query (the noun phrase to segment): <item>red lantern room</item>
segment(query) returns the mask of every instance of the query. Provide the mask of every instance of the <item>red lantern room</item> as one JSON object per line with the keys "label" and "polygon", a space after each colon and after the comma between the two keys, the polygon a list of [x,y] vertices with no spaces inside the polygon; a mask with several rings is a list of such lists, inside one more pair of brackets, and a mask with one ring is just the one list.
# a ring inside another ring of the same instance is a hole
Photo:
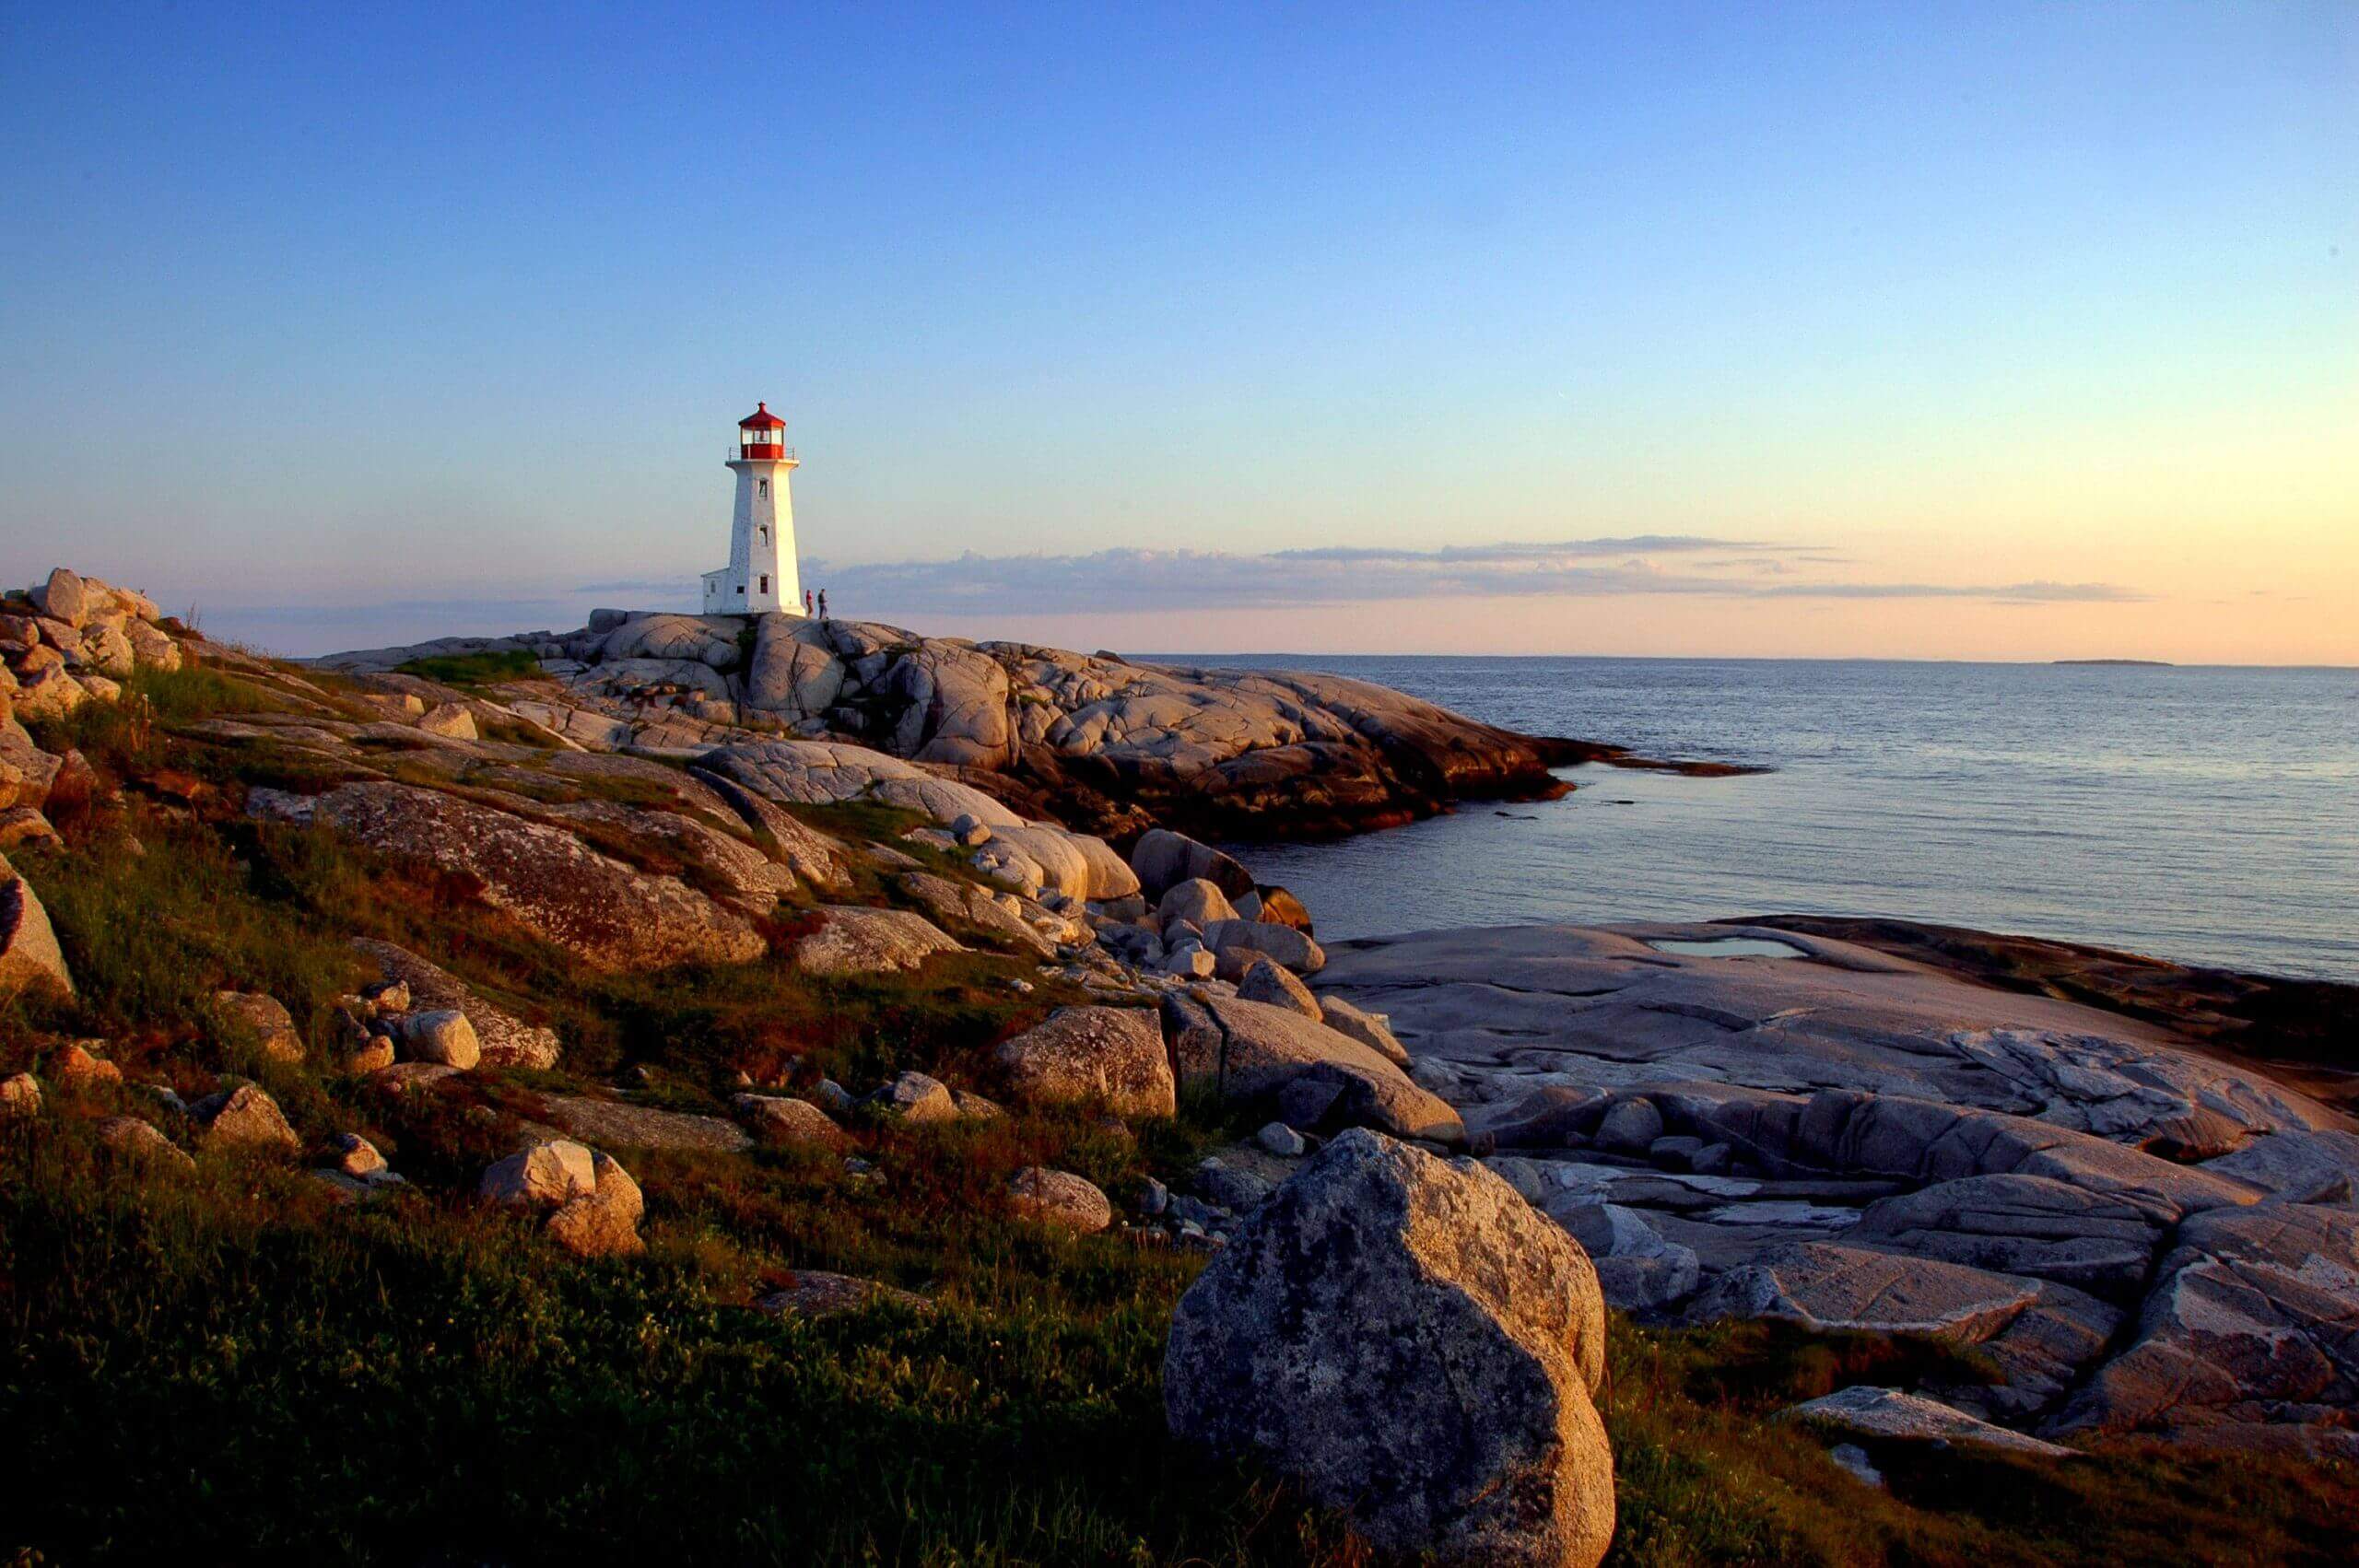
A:
{"label": "red lantern room", "polygon": [[739,422],[739,455],[742,460],[780,461],[791,455],[783,446],[784,422],[767,409],[767,403],[758,403],[757,412]]}

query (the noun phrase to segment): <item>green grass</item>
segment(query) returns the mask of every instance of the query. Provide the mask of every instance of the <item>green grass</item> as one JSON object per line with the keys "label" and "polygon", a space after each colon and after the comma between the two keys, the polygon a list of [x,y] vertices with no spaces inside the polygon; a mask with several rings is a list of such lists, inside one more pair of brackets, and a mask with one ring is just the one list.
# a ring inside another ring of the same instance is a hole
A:
{"label": "green grass", "polygon": [[77,748],[97,766],[118,773],[159,766],[169,743],[169,729],[230,713],[285,712],[292,707],[285,699],[247,679],[192,661],[173,672],[143,666],[123,680],[119,702],[87,702],[68,715],[30,726],[38,743],[53,753]]}
{"label": "green grass", "polygon": [[[357,1212],[331,1208],[295,1176],[223,1164],[125,1191],[69,1127],[12,1139],[0,1209],[0,1304],[11,1347],[0,1407],[12,1430],[44,1434],[0,1473],[0,1530],[67,1561],[763,1561],[1349,1562],[1344,1533],[1231,1471],[1202,1468],[1164,1439],[1152,1374],[1183,1262],[1015,1234],[1003,1221],[959,1238],[968,1265],[931,1320],[886,1311],[820,1325],[777,1322],[747,1309],[747,1265],[711,1242],[699,1187],[686,1214],[658,1203],[648,1258],[623,1266],[559,1262],[521,1225],[473,1208],[414,1198]],[[816,1195],[791,1171],[771,1201],[782,1225]]]}
{"label": "green grass", "polygon": [[487,686],[504,682],[530,678],[539,673],[538,660],[523,649],[506,649],[461,655],[440,655],[412,660],[396,666],[396,672],[453,686],[464,688]]}
{"label": "green grass", "polygon": [[902,834],[913,828],[933,826],[931,820],[919,812],[872,802],[842,802],[820,804],[797,804],[786,808],[792,815],[819,830],[854,842],[864,841],[894,844],[907,852],[913,852],[914,847],[898,843]]}

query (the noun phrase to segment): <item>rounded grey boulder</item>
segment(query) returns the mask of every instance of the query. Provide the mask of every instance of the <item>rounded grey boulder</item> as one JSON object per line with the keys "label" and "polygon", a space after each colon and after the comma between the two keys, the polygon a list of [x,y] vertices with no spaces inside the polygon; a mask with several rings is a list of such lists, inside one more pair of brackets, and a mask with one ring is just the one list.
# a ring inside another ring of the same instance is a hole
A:
{"label": "rounded grey boulder", "polygon": [[1226,1456],[1250,1455],[1291,1479],[1320,1504],[1344,1510],[1379,1551],[1449,1563],[1589,1568],[1604,1556],[1614,1525],[1612,1455],[1591,1397],[1604,1378],[1604,1308],[1596,1275],[1581,1247],[1496,1176],[1469,1161],[1448,1162],[1363,1129],[1340,1134],[1249,1219],[1179,1303],[1166,1353],[1166,1416],[1175,1435]]}

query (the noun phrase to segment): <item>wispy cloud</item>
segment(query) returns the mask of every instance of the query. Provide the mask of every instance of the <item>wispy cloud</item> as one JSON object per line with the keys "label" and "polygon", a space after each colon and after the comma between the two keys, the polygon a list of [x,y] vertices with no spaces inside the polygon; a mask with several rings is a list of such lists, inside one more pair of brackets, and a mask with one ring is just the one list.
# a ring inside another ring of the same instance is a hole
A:
{"label": "wispy cloud", "polygon": [[2069,583],[2040,580],[2000,585],[1951,585],[1915,583],[1860,583],[1783,584],[1752,589],[1752,597],[1843,599],[1962,599],[2016,604],[2143,602],[2145,596],[2116,585],[2098,582]]}
{"label": "wispy cloud", "polygon": [[1535,562],[1615,556],[1642,556],[1715,551],[1775,551],[1787,547],[1771,544],[1679,535],[1638,535],[1543,543],[1503,543],[1477,545],[1454,545],[1424,550],[1408,547],[1328,546],[1273,552],[1268,558],[1286,561],[1490,563]]}

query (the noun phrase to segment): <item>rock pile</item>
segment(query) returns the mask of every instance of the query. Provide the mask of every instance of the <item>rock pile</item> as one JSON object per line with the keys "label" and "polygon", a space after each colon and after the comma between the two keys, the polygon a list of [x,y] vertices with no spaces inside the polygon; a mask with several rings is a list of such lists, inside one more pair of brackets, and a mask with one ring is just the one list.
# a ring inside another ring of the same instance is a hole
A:
{"label": "rock pile", "polygon": [[645,1248],[636,1230],[645,1206],[638,1184],[617,1162],[578,1142],[562,1139],[538,1141],[485,1169],[479,1184],[479,1194],[488,1201],[540,1217],[548,1236],[569,1251],[584,1258],[638,1254]]}

